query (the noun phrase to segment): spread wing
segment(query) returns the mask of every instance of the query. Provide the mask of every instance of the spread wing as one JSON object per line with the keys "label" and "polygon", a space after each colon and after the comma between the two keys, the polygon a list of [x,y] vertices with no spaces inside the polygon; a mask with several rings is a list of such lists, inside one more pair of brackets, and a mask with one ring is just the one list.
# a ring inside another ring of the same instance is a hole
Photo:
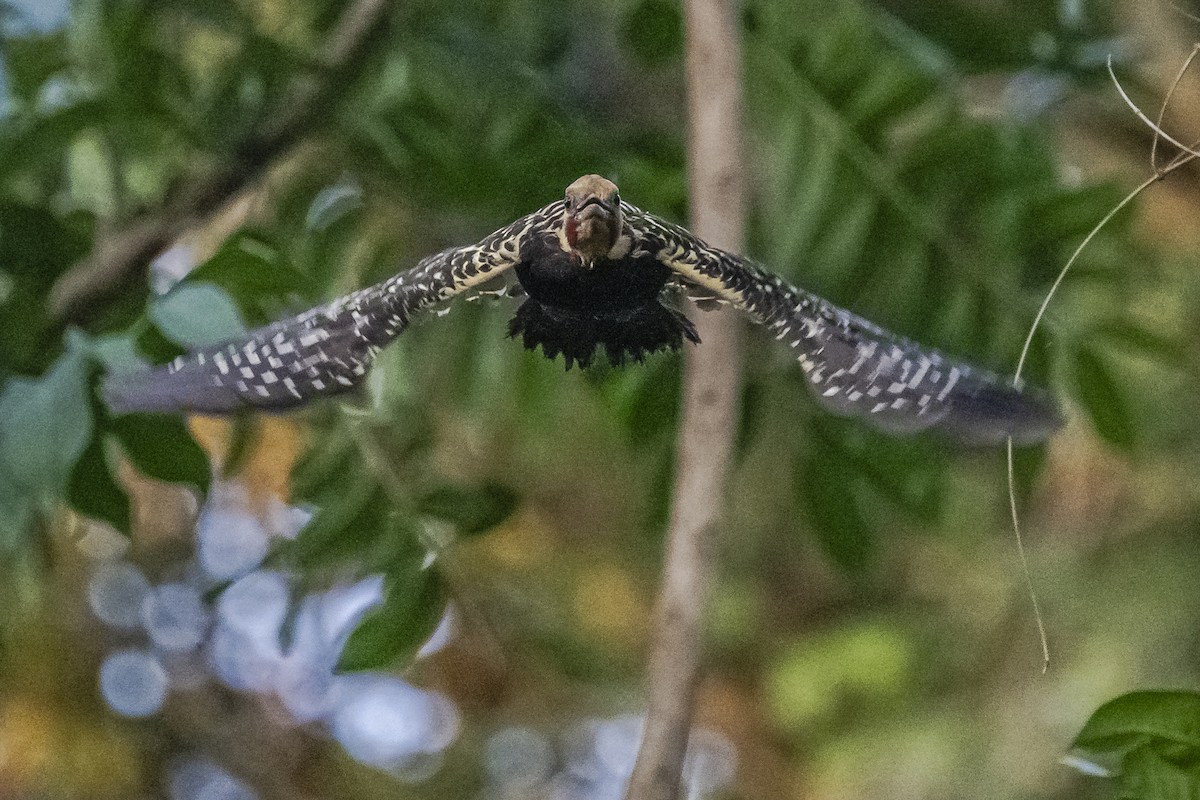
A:
{"label": "spread wing", "polygon": [[623,209],[634,240],[689,283],[746,312],[794,350],[819,404],[835,413],[865,418],[887,432],[902,433],[934,428],[971,443],[995,443],[1011,436],[1017,444],[1042,441],[1061,425],[1062,419],[1050,395],[1038,388],[1022,385],[956,360],[887,331],[862,318],[798,288],[742,258],[710,246],[683,229],[630,206]]}
{"label": "spread wing", "polygon": [[107,376],[104,386],[104,398],[114,413],[191,411],[224,414],[247,407],[281,410],[299,405],[313,398],[346,392],[363,380],[377,352],[404,331],[413,315],[460,295],[504,273],[518,263],[522,244],[530,232],[548,224],[557,205],[552,204],[488,236],[477,244],[449,249],[425,258],[413,268],[353,294],[221,344],[196,350],[163,367]]}

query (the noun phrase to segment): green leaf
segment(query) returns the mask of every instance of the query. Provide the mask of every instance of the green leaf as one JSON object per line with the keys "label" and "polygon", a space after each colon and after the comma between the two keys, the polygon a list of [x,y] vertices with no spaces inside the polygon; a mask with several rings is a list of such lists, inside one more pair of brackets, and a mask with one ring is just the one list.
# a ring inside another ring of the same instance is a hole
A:
{"label": "green leaf", "polygon": [[370,544],[388,536],[394,529],[390,514],[388,499],[380,487],[356,467],[347,475],[327,485],[318,502],[317,512],[294,540],[281,547],[279,557],[300,567],[308,569],[323,566],[336,559],[354,553],[362,553]]}
{"label": "green leaf", "polygon": [[856,425],[846,426],[828,426],[822,437],[830,462],[861,478],[881,496],[926,525],[937,524],[944,505],[946,462],[945,455],[927,438],[897,439]]}
{"label": "green leaf", "polygon": [[1200,795],[1200,773],[1194,766],[1190,769],[1183,769],[1162,757],[1153,747],[1145,746],[1134,750],[1124,759],[1117,797],[1121,800],[1196,800]]}
{"label": "green leaf", "polygon": [[1116,447],[1127,452],[1133,451],[1135,446],[1134,422],[1125,399],[1107,364],[1092,349],[1080,348],[1074,356],[1074,378],[1078,397],[1100,436]]}
{"label": "green leaf", "polygon": [[207,493],[212,477],[211,469],[207,456],[191,437],[183,419],[175,416],[161,415],[129,414],[113,418],[108,424],[108,428],[120,443],[133,465],[145,475],[159,480],[196,486],[201,492]]}
{"label": "green leaf", "polygon": [[173,342],[187,348],[202,347],[219,343],[246,332],[246,328],[236,305],[225,291],[214,284],[195,282],[182,282],[148,308],[149,317],[163,334]]}
{"label": "green leaf", "polygon": [[1092,716],[1076,738],[1073,746],[1095,752],[1125,752],[1144,743],[1177,745],[1200,753],[1200,693],[1176,691],[1142,691],[1123,695],[1101,706]]}
{"label": "green leaf", "polygon": [[450,522],[464,535],[472,535],[488,531],[496,527],[511,515],[518,503],[518,496],[510,487],[496,484],[486,484],[476,488],[446,485],[435,488],[419,500],[417,507],[417,512]]}
{"label": "green leaf", "polygon": [[238,36],[243,36],[254,29],[256,19],[245,11],[242,5],[234,0],[195,0],[179,6],[177,13],[186,14],[198,22],[208,25]]}
{"label": "green leaf", "polygon": [[67,153],[68,179],[72,199],[77,206],[89,210],[100,218],[111,218],[117,213],[118,205],[117,178],[112,149],[96,130],[88,130],[81,133],[70,146]]}
{"label": "green leaf", "polygon": [[214,284],[226,292],[236,305],[241,317],[257,326],[273,321],[291,308],[310,304],[316,292],[309,277],[289,263],[279,248],[265,237],[249,231],[242,231],[227,240],[211,258],[196,268],[185,280],[185,284]]}
{"label": "green leaf", "polygon": [[1115,345],[1159,360],[1171,366],[1180,367],[1187,363],[1187,349],[1181,342],[1148,330],[1127,320],[1114,319],[1095,327],[1087,339],[1098,336],[1111,342]]}
{"label": "green leaf", "polygon": [[1022,378],[1030,383],[1041,386],[1046,386],[1050,383],[1057,357],[1055,344],[1046,328],[1042,327],[1036,331],[1031,343],[1026,359]]}
{"label": "green leaf", "polygon": [[69,67],[69,53],[66,29],[51,34],[34,36],[5,36],[5,63],[8,83],[14,95],[28,102],[34,101],[45,82],[54,75]]}
{"label": "green leaf", "polygon": [[39,290],[48,290],[58,276],[88,252],[91,245],[92,227],[90,218],[79,215],[64,217],[56,216],[47,208],[27,206],[7,200],[0,202],[0,262],[6,272],[32,281]]}
{"label": "green leaf", "polygon": [[88,361],[78,348],[73,348],[57,361],[45,375],[36,379],[19,379],[10,381],[0,394],[0,460],[4,468],[0,472],[7,475],[17,489],[33,498],[56,494],[63,489],[77,460],[87,447],[93,431],[93,422],[88,395]]}
{"label": "green leaf", "polygon": [[1028,504],[1038,485],[1038,480],[1045,466],[1049,449],[1045,446],[1014,448],[1013,459],[1014,475],[1017,497],[1020,504]]}
{"label": "green leaf", "polygon": [[129,498],[114,478],[105,449],[106,436],[102,433],[93,437],[72,471],[67,490],[67,500],[76,511],[107,523],[120,532],[129,534],[131,524],[131,507]]}
{"label": "green leaf", "polygon": [[876,543],[874,533],[859,507],[855,491],[856,475],[842,460],[832,456],[830,448],[822,445],[811,448],[810,457],[799,472],[797,491],[816,535],[825,552],[841,567],[851,573],[861,572],[865,569],[874,553]]}
{"label": "green leaf", "polygon": [[628,370],[613,382],[612,404],[618,419],[622,422],[631,443],[643,447],[655,443],[673,430],[679,415],[679,396],[681,375],[679,359],[655,359],[636,370]]}
{"label": "green leaf", "polygon": [[360,211],[363,204],[363,189],[355,183],[343,180],[322,188],[314,197],[305,214],[305,229],[310,233],[322,233]]}
{"label": "green leaf", "polygon": [[306,501],[317,502],[323,495],[330,484],[343,481],[358,467],[359,459],[357,446],[351,432],[339,427],[323,436],[307,449],[293,467],[291,477],[291,493],[293,501]]}
{"label": "green leaf", "polygon": [[94,360],[107,371],[131,371],[143,367],[144,363],[140,357],[135,336],[129,330],[121,333],[98,336],[91,340],[91,354]]}
{"label": "green leaf", "polygon": [[0,553],[15,550],[25,539],[28,529],[28,522],[33,509],[31,498],[21,491],[7,473],[7,468],[0,459]]}
{"label": "green leaf", "polygon": [[182,347],[169,339],[154,325],[145,324],[139,332],[136,326],[131,332],[132,341],[134,352],[153,364],[164,364],[187,352],[187,348]]}
{"label": "green leaf", "polygon": [[1038,223],[1045,236],[1053,236],[1060,241],[1086,236],[1099,220],[1120,202],[1126,190],[1115,184],[1097,184],[1073,189],[1059,189],[1032,204],[1029,212]]}
{"label": "green leaf", "polygon": [[678,57],[682,51],[683,39],[683,21],[677,4],[666,0],[641,0],[627,15],[622,26],[622,35],[630,52],[647,65],[654,66],[663,64]]}
{"label": "green leaf", "polygon": [[416,567],[388,577],[387,593],[383,605],[370,612],[349,638],[338,663],[338,670],[345,672],[387,668],[393,665],[407,663],[434,631],[445,609],[445,592],[439,573],[433,569],[421,569],[418,561]]}
{"label": "green leaf", "polygon": [[764,419],[767,393],[761,381],[747,379],[743,383],[740,401],[738,405],[739,418],[735,437],[734,450],[739,462],[750,446],[756,439],[762,427]]}
{"label": "green leaf", "polygon": [[6,368],[29,374],[42,374],[62,352],[62,342],[48,317],[48,294],[58,277],[87,253],[91,245],[91,222],[80,215],[62,219],[44,208],[30,207],[9,202],[0,202],[0,269],[6,285],[0,301],[0,369]]}

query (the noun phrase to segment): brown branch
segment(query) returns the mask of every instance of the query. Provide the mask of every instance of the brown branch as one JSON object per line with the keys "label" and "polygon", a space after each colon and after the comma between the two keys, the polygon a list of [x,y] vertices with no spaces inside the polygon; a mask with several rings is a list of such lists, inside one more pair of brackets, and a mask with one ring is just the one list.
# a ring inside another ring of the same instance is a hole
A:
{"label": "brown branch", "polygon": [[129,286],[148,262],[188,230],[201,223],[257,179],[307,133],[328,108],[327,101],[338,77],[350,71],[364,53],[371,33],[381,24],[389,7],[388,0],[354,0],[343,13],[316,58],[321,74],[303,76],[293,85],[270,125],[224,160],[193,179],[161,207],[129,222],[124,228],[98,240],[90,256],[76,264],[56,282],[50,293],[50,317],[60,326],[89,317],[99,307]]}
{"label": "brown branch", "polygon": [[[737,419],[739,383],[738,321],[730,311],[704,313],[695,321],[704,344],[687,352],[671,519],[667,539],[663,580],[656,611],[656,630],[648,670],[648,707],[643,738],[626,800],[675,800],[679,796],[696,692],[699,684],[706,604],[711,579],[713,543]],[[740,4],[735,0],[687,0],[685,7],[688,94],[690,115],[689,148],[693,232],[715,245],[739,253],[744,245],[744,192],[741,163],[741,87]]]}

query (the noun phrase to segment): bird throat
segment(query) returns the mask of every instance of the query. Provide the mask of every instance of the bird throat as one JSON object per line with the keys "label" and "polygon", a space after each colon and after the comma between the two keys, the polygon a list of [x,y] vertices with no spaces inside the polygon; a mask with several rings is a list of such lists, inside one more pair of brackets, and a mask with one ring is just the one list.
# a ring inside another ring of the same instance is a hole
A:
{"label": "bird throat", "polygon": [[615,244],[617,237],[612,225],[606,220],[597,215],[578,219],[571,216],[566,222],[566,235],[567,241],[572,250],[588,266],[605,257]]}

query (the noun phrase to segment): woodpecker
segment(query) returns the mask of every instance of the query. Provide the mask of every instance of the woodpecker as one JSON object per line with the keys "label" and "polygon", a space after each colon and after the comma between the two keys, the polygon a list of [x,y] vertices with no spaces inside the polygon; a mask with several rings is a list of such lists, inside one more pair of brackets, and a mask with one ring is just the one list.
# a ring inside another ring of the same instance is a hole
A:
{"label": "woodpecker", "polygon": [[224,344],[195,350],[162,367],[108,376],[103,392],[114,413],[173,412],[227,413],[249,407],[278,411],[351,390],[361,382],[378,352],[403,332],[415,315],[470,292],[512,270],[526,298],[507,327],[509,335],[552,359],[563,356],[566,366],[588,367],[600,349],[614,365],[643,361],[648,354],[700,343],[695,327],[673,302],[680,288],[738,308],[793,350],[818,405],[838,414],[863,418],[891,434],[936,429],[968,442],[995,443],[1011,437],[1021,445],[1043,440],[1062,424],[1056,405],[1046,392],[975,367],[891,333],[858,316],[794,286],[743,257],[708,245],[685,229],[655,217],[622,200],[617,185],[598,175],[584,175],[567,188],[565,197],[508,225],[474,244],[447,249],[382,282]]}

